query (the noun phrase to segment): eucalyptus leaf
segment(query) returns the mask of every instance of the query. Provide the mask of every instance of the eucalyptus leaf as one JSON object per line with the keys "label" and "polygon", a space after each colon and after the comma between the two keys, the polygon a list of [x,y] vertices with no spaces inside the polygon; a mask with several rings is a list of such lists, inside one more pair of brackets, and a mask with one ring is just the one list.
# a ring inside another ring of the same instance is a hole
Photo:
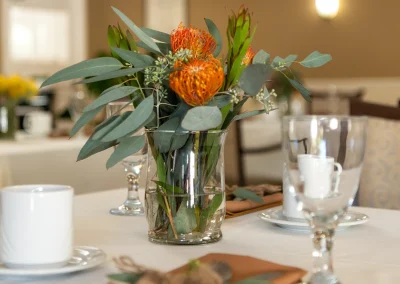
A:
{"label": "eucalyptus leaf", "polygon": [[115,7],[111,7],[114,11],[121,19],[136,35],[142,42],[144,44],[155,52],[160,53],[161,53],[160,49],[158,47],[151,37],[150,37],[131,20],[123,13]]}
{"label": "eucalyptus leaf", "polygon": [[183,147],[186,143],[190,135],[190,134],[185,131],[179,126],[176,131],[174,136],[172,137],[171,148],[170,146],[170,151],[174,151]]}
{"label": "eucalyptus leaf", "polygon": [[218,28],[212,20],[205,18],[205,21],[209,31],[209,33],[213,36],[217,43],[215,51],[213,52],[213,56],[216,57],[218,56],[222,49],[222,38],[220,32]]}
{"label": "eucalyptus leaf", "polygon": [[138,50],[136,44],[134,37],[132,35],[129,30],[127,30],[126,35],[126,37],[130,47],[130,50],[135,51],[137,51]]}
{"label": "eucalyptus leaf", "polygon": [[[78,120],[74,125],[70,133],[70,137],[74,136],[79,130],[96,116],[103,108],[104,107],[100,107],[98,108],[93,110],[82,114]],[[111,139],[110,141],[112,141]]]}
{"label": "eucalyptus leaf", "polygon": [[124,138],[120,140],[120,143],[113,152],[108,160],[106,164],[107,169],[111,168],[112,167],[127,157],[128,157],[142,149],[145,145],[145,138],[142,134],[142,136],[133,136]]}
{"label": "eucalyptus leaf", "polygon": [[270,55],[265,51],[261,49],[255,55],[252,62],[253,62],[253,64],[259,63],[262,64],[267,64],[269,63]]}
{"label": "eucalyptus leaf", "polygon": [[241,77],[239,81],[239,85],[246,94],[253,96],[257,95],[259,93],[273,68],[268,65],[256,63],[257,64],[252,64],[246,67],[243,72]]}
{"label": "eucalyptus leaf", "polygon": [[96,76],[104,73],[114,71],[119,69],[123,67],[122,63],[116,59],[111,57],[99,57],[101,58],[91,59],[87,60],[73,65],[57,72],[42,83],[41,87],[43,87],[57,83],[70,80],[75,79],[92,76]]}
{"label": "eucalyptus leaf", "polygon": [[306,101],[309,102],[311,102],[310,91],[307,90],[300,82],[295,79],[290,79],[290,78],[288,79],[292,86],[298,90]]}
{"label": "eucalyptus leaf", "polygon": [[235,116],[233,120],[238,121],[236,120],[240,120],[251,117],[266,113],[266,110],[264,109],[260,110],[256,110],[245,112]]}
{"label": "eucalyptus leaf", "polygon": [[174,218],[174,222],[177,234],[187,234],[192,232],[197,226],[195,210],[190,204],[190,201],[186,198],[184,198]]}
{"label": "eucalyptus leaf", "polygon": [[110,49],[112,49],[113,53],[114,52],[124,60],[131,64],[135,67],[138,68],[142,68],[154,65],[155,59],[150,56],[145,54],[141,54],[137,52],[122,49],[114,47]]}
{"label": "eucalyptus leaf", "polygon": [[135,110],[122,122],[104,137],[103,136],[102,141],[106,142],[121,138],[128,134],[136,131],[148,123],[150,118],[153,113],[154,116],[153,109],[154,100],[153,96],[149,96],[141,102]]}
{"label": "eucalyptus leaf", "polygon": [[199,231],[203,233],[206,229],[209,219],[214,216],[215,213],[222,203],[223,199],[223,194],[221,193],[217,193],[219,194],[215,194],[211,201],[206,209],[201,212],[200,217]]}
{"label": "eucalyptus leaf", "polygon": [[221,129],[227,129],[232,121],[233,121],[234,117],[239,113],[241,109],[248,99],[248,97],[244,97],[239,103],[234,106],[232,111],[230,111],[225,119]]}
{"label": "eucalyptus leaf", "polygon": [[231,104],[232,98],[232,97],[233,96],[225,94],[227,95],[220,95],[216,96],[211,100],[210,101],[207,105],[208,106],[216,106],[221,109],[222,108],[230,104]]}
{"label": "eucalyptus leaf", "polygon": [[131,75],[132,76],[138,72],[143,70],[143,68],[128,68],[124,69],[108,72],[97,76],[82,80],[74,84],[85,84],[102,81],[110,79],[119,78],[125,76]]}
{"label": "eucalyptus leaf", "polygon": [[176,186],[173,186],[161,181],[152,181],[156,184],[165,190],[165,193],[170,194],[183,194],[184,192],[185,191],[181,188]]}
{"label": "eucalyptus leaf", "polygon": [[181,119],[185,116],[188,110],[192,108],[183,101],[181,101],[178,105],[174,112],[170,115],[169,119],[171,119],[177,117]]}
{"label": "eucalyptus leaf", "polygon": [[320,52],[316,51],[314,51],[303,60],[304,61],[299,62],[302,66],[310,68],[313,68],[320,67],[332,60],[332,56],[329,54],[321,54]]}
{"label": "eucalyptus leaf", "polygon": [[96,127],[95,131],[91,136],[93,140],[100,140],[114,129],[124,121],[125,121],[128,116],[133,112],[131,111],[127,111],[129,112],[125,112],[120,115],[113,116],[109,118],[101,124]]}
{"label": "eucalyptus leaf", "polygon": [[103,106],[113,101],[115,101],[128,96],[135,92],[138,88],[130,86],[125,86],[117,88],[111,90],[98,98],[90,104],[84,108],[84,112],[90,111],[101,106]]}
{"label": "eucalyptus leaf", "polygon": [[240,187],[233,191],[233,195],[234,195],[239,198],[246,200],[250,200],[259,203],[263,203],[264,201],[262,198],[253,192],[247,189]]}
{"label": "eucalyptus leaf", "polygon": [[[157,42],[156,43],[156,44],[160,50],[162,54],[168,54],[171,49],[171,45],[167,43]],[[150,52],[154,52],[153,53],[155,52],[145,44],[143,42],[139,41],[140,42],[136,42],[137,47],[143,48],[144,49]]]}
{"label": "eucalyptus leaf", "polygon": [[171,118],[161,125],[154,133],[153,137],[155,146],[159,152],[160,153],[165,153],[171,150],[171,143],[176,131],[180,124],[180,119],[177,117],[173,117],[175,118]]}
{"label": "eucalyptus leaf", "polygon": [[199,131],[212,129],[217,127],[221,124],[222,120],[222,116],[221,112],[217,106],[198,106],[200,107],[195,107],[189,110],[183,119],[181,125],[184,129],[192,131]]}
{"label": "eucalyptus leaf", "polygon": [[298,56],[296,55],[290,54],[292,55],[289,55],[285,58],[281,58],[280,56],[276,56],[273,61],[272,64],[273,67],[279,68],[283,68],[290,67],[292,63],[296,60]]}
{"label": "eucalyptus leaf", "polygon": [[144,27],[141,27],[142,31],[146,33],[147,35],[156,40],[166,43],[170,43],[170,34],[169,34],[152,29]]}
{"label": "eucalyptus leaf", "polygon": [[77,161],[80,161],[85,159],[95,154],[110,148],[116,145],[117,141],[116,140],[109,142],[103,142],[89,138],[85,144],[81,149],[78,155]]}

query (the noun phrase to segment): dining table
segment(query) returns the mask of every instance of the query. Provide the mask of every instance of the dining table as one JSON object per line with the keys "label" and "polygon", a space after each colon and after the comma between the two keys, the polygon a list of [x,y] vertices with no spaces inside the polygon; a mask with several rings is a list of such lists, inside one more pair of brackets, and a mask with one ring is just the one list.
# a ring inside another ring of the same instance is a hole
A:
{"label": "dining table", "polygon": [[[156,244],[149,242],[147,235],[147,222],[145,216],[136,217],[116,216],[109,214],[109,209],[124,201],[127,193],[125,189],[116,189],[75,196],[74,204],[74,245],[91,246],[99,248],[107,254],[107,261],[102,265],[92,269],[76,273],[36,278],[0,278],[0,283],[26,283],[35,284],[62,283],[67,284],[80,283],[108,283],[107,275],[118,272],[113,257],[129,256],[138,264],[166,272],[183,265],[190,260],[211,253],[226,253],[250,256],[289,266],[295,266],[308,271],[312,270],[312,241],[308,232],[291,231],[265,222],[257,217],[258,212],[225,220],[222,227],[223,237],[219,242],[204,245],[181,246]],[[380,283],[385,284],[400,283],[400,227],[397,222],[400,218],[400,211],[359,207],[352,207],[351,210],[369,215],[370,219],[367,223],[342,230],[337,232],[334,244],[333,252],[334,270],[343,283]],[[144,198],[144,191],[140,189],[140,197]]]}

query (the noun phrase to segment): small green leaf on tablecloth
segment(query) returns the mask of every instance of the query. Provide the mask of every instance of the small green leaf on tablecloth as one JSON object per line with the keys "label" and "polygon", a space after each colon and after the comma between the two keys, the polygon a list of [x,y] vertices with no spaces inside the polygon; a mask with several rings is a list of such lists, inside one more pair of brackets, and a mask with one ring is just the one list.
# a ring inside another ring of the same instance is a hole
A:
{"label": "small green leaf on tablecloth", "polygon": [[233,195],[234,195],[239,198],[247,200],[251,200],[258,203],[262,203],[264,202],[262,198],[253,192],[247,189],[239,187],[234,192],[233,190]]}

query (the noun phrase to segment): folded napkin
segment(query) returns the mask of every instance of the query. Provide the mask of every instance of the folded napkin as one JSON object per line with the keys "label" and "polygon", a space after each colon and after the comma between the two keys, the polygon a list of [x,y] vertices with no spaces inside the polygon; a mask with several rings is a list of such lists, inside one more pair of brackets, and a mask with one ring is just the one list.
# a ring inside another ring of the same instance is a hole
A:
{"label": "folded napkin", "polygon": [[[252,279],[263,279],[268,281],[273,284],[292,284],[300,282],[302,278],[307,272],[298,268],[280,265],[278,264],[247,256],[214,253],[212,254],[208,254],[199,258],[201,263],[224,262],[228,264],[232,270],[232,278],[230,283],[239,283],[242,281]],[[185,265],[170,272],[171,274],[176,273],[181,273],[187,271],[188,267],[189,266]]]}
{"label": "folded napkin", "polygon": [[245,188],[253,192],[262,198],[263,202],[261,203],[250,200],[233,200],[234,196],[232,194],[233,191],[239,187],[237,186],[227,187],[226,192],[227,192],[226,211],[226,218],[231,218],[243,215],[277,206],[282,205],[283,196],[281,192],[282,191],[281,186],[272,185],[266,184],[261,185],[251,186],[246,186]]}

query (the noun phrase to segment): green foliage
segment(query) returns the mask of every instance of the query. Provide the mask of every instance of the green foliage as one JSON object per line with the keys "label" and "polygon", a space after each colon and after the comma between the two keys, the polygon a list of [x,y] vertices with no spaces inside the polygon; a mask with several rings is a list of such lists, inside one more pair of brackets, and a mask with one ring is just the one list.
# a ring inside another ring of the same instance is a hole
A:
{"label": "green foliage", "polygon": [[189,110],[182,121],[182,127],[187,130],[194,131],[199,131],[212,129],[219,126],[222,121],[222,115],[220,109],[216,106],[202,106],[198,107],[195,107]]}
{"label": "green foliage", "polygon": [[70,137],[74,136],[81,128],[92,120],[102,109],[102,107],[99,107],[99,108],[83,113],[73,127],[70,133]]}
{"label": "green foliage", "polygon": [[240,120],[251,117],[266,113],[266,110],[264,109],[260,110],[256,110],[245,112],[235,116],[234,119],[235,121]]}
{"label": "green foliage", "polygon": [[259,203],[263,203],[264,201],[262,198],[253,192],[245,188],[239,187],[233,191],[233,195],[234,195],[239,198],[246,200],[250,200]]}
{"label": "green foliage", "polygon": [[154,132],[154,142],[157,149],[160,153],[164,153],[178,149],[184,146],[188,138],[188,133],[178,133],[177,131],[180,127],[181,121],[179,117],[175,117],[168,120],[157,129],[161,131]]}
{"label": "green foliage", "polygon": [[176,213],[176,215],[174,218],[174,223],[178,234],[187,234],[193,231],[197,226],[196,216],[194,208],[190,206],[190,201],[186,198],[184,198]]}
{"label": "green foliage", "polygon": [[85,159],[95,154],[110,148],[116,145],[117,141],[106,142],[102,142],[97,140],[93,140],[89,138],[85,144],[80,151],[78,155],[77,161],[80,161]]}
{"label": "green foliage", "polygon": [[154,65],[155,59],[148,55],[144,54],[140,54],[140,53],[114,47],[113,46],[112,51],[124,60],[129,63],[133,66],[139,68],[144,68],[149,66]]}
{"label": "green foliage", "polygon": [[134,111],[123,121],[102,138],[102,141],[107,142],[114,140],[119,139],[129,134],[129,133],[133,133],[137,131],[141,128],[145,126],[151,119],[153,114],[154,116],[153,109],[154,100],[152,96],[151,96],[143,100],[139,105],[135,111]]}
{"label": "green foliage", "polygon": [[268,78],[272,70],[270,66],[263,64],[256,63],[258,64],[251,64],[244,70],[239,82],[239,85],[248,95],[253,96],[257,95],[260,91]]}
{"label": "green foliage", "polygon": [[298,80],[294,79],[292,79],[288,78],[289,82],[293,85],[292,86],[298,90],[306,101],[311,102],[310,93]]}
{"label": "green foliage", "polygon": [[110,57],[100,57],[102,58],[90,59],[73,65],[55,73],[55,74],[51,76],[42,83],[41,87],[49,86],[50,85],[61,82],[84,77],[95,76],[108,72],[110,72],[121,69],[123,66],[117,59]]}
{"label": "green foliage", "polygon": [[201,212],[200,217],[199,232],[204,232],[208,223],[209,219],[213,216],[222,203],[224,197],[222,193],[218,193],[220,194],[215,194],[213,198],[206,209]]}
{"label": "green foliage", "polygon": [[215,51],[213,52],[213,56],[216,57],[219,55],[222,49],[222,38],[220,32],[218,28],[212,20],[205,18],[205,21],[209,31],[216,41],[217,45]]}
{"label": "green foliage", "polygon": [[96,127],[95,131],[94,132],[91,137],[92,139],[96,140],[100,140],[103,138],[114,129],[124,121],[126,120],[128,116],[130,116],[132,112],[130,110],[129,112],[125,112],[120,115],[115,115],[109,118]]}
{"label": "green foliage", "polygon": [[184,194],[184,190],[176,186],[173,186],[161,181],[152,181],[156,184],[162,188],[166,194]]}
{"label": "green foliage", "polygon": [[116,70],[114,71],[106,72],[100,75],[77,82],[77,84],[85,84],[102,81],[111,79],[118,78],[125,76],[132,76],[144,69],[142,68],[128,68],[126,69]]}
{"label": "green foliage", "polygon": [[126,16],[126,15],[116,8],[112,7],[114,11],[121,19],[131,30],[131,31],[135,33],[138,38],[142,41],[142,43],[156,53],[161,53],[160,49],[159,48],[150,36],[147,35],[144,31],[134,24],[135,23]]}
{"label": "green foliage", "polygon": [[156,40],[166,43],[170,43],[170,35],[166,33],[154,30],[149,28],[143,27],[142,26],[141,30],[147,34],[147,35]]}
{"label": "green foliage", "polygon": [[299,63],[303,66],[309,68],[313,68],[320,67],[332,60],[332,59],[331,55],[327,54],[322,54],[316,50],[309,55],[302,61]]}
{"label": "green foliage", "polygon": [[109,103],[120,99],[123,98],[127,97],[139,89],[136,87],[128,86],[125,86],[121,87],[115,88],[108,92],[104,94],[87,106],[85,107],[83,111],[86,112],[93,110],[99,107],[104,106]]}
{"label": "green foliage", "polygon": [[269,64],[270,55],[268,53],[261,49],[260,51],[256,53],[253,59],[253,64],[257,63],[264,64]]}
{"label": "green foliage", "polygon": [[108,160],[106,164],[107,169],[111,168],[112,167],[127,157],[130,156],[135,153],[142,149],[145,145],[145,138],[142,134],[142,136],[136,136],[126,137],[121,139],[119,144],[113,152]]}

